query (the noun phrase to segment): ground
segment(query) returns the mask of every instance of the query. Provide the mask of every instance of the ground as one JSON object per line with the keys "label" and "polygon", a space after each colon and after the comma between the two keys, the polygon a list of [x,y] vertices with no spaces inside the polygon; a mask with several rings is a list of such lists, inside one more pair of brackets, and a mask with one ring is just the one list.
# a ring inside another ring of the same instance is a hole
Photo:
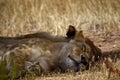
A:
{"label": "ground", "polygon": [[100,34],[102,35],[93,35],[88,37],[94,42],[96,46],[100,48],[103,52],[105,51],[109,51],[113,50],[120,49],[120,43],[119,45],[120,41],[120,35],[118,34],[112,34],[104,37],[104,35]]}

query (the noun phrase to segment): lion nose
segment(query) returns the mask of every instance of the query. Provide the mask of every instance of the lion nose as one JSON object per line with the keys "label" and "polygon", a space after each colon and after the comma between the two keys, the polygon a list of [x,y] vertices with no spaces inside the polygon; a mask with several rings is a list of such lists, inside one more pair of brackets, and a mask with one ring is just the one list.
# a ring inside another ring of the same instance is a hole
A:
{"label": "lion nose", "polygon": [[81,60],[85,60],[85,58],[82,54],[81,56]]}
{"label": "lion nose", "polygon": [[81,63],[85,65],[87,64],[86,58],[82,55],[81,56],[80,64]]}
{"label": "lion nose", "polygon": [[86,70],[90,69],[89,68],[89,64],[86,59],[82,54],[81,57],[80,63],[86,66]]}

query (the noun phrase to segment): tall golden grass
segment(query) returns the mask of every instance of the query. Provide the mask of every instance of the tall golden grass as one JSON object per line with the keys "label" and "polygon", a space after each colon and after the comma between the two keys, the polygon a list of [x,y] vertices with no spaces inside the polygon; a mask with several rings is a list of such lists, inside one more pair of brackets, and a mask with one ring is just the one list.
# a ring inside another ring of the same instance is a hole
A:
{"label": "tall golden grass", "polygon": [[[120,0],[0,0],[0,35],[8,36],[12,36],[29,33],[39,31],[48,31],[55,34],[56,35],[63,35],[66,29],[70,24],[75,26],[86,31],[99,32],[104,32],[102,33],[111,32],[120,33]],[[96,27],[97,24],[99,24],[99,28]]]}

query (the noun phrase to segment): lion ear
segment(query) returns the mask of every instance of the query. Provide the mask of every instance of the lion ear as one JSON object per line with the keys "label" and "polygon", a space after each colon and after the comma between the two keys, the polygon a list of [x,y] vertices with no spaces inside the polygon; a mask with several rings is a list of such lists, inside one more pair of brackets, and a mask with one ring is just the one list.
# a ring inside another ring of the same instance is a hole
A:
{"label": "lion ear", "polygon": [[80,36],[84,38],[83,31],[81,29],[76,35],[77,38],[79,36],[80,38]]}
{"label": "lion ear", "polygon": [[76,30],[75,26],[71,25],[70,24],[68,30],[71,30],[76,32]]}
{"label": "lion ear", "polygon": [[81,30],[78,32],[77,33],[75,37],[76,42],[77,41],[84,42],[85,40],[83,33],[83,31]]}
{"label": "lion ear", "polygon": [[81,30],[80,29],[79,34],[82,34],[83,36],[83,31]]}
{"label": "lion ear", "polygon": [[72,25],[69,25],[69,28],[76,28]]}
{"label": "lion ear", "polygon": [[66,34],[67,36],[67,38],[72,39],[74,38],[76,34],[76,30],[74,26],[71,25],[70,24]]}

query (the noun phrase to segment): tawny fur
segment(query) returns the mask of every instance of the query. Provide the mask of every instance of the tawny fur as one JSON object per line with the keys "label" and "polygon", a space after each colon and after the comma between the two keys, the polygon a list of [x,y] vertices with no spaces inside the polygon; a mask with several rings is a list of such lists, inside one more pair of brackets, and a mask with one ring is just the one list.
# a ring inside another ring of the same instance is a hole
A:
{"label": "tawny fur", "polygon": [[[55,69],[59,68],[61,64],[61,63],[65,63],[65,65],[62,65],[62,68],[64,68],[64,66],[70,64],[70,68],[68,65],[65,69],[69,68],[76,71],[77,69],[75,68],[78,68],[73,61],[67,62],[63,62],[67,59],[72,60],[67,57],[70,56],[77,61],[81,61],[80,60],[81,55],[80,55],[82,51],[83,47],[84,44],[80,42],[75,41],[71,43],[72,42],[66,42],[62,41],[60,42],[56,42],[43,38],[30,38],[28,39],[23,39],[16,43],[12,44],[9,46],[7,47],[10,47],[6,49],[9,49],[5,51],[7,51],[5,55],[4,54],[4,59],[8,62],[6,63],[10,63],[11,64],[7,67],[11,69],[11,67],[14,68],[13,64],[16,65],[14,64],[18,65],[17,68],[21,70],[20,71],[23,69],[24,70],[26,66],[25,66],[27,61],[28,62],[32,63],[37,62],[39,63],[39,67],[37,68],[35,66],[35,70],[36,69],[40,69],[36,71],[42,72],[46,72],[45,73],[53,71]],[[16,62],[18,61],[19,63]],[[79,52],[80,50],[81,52]],[[75,56],[77,55],[77,57]],[[77,54],[76,53],[77,51]],[[38,56],[35,56],[36,55]],[[10,58],[7,58],[8,57]],[[14,60],[11,60],[12,59]]]}

